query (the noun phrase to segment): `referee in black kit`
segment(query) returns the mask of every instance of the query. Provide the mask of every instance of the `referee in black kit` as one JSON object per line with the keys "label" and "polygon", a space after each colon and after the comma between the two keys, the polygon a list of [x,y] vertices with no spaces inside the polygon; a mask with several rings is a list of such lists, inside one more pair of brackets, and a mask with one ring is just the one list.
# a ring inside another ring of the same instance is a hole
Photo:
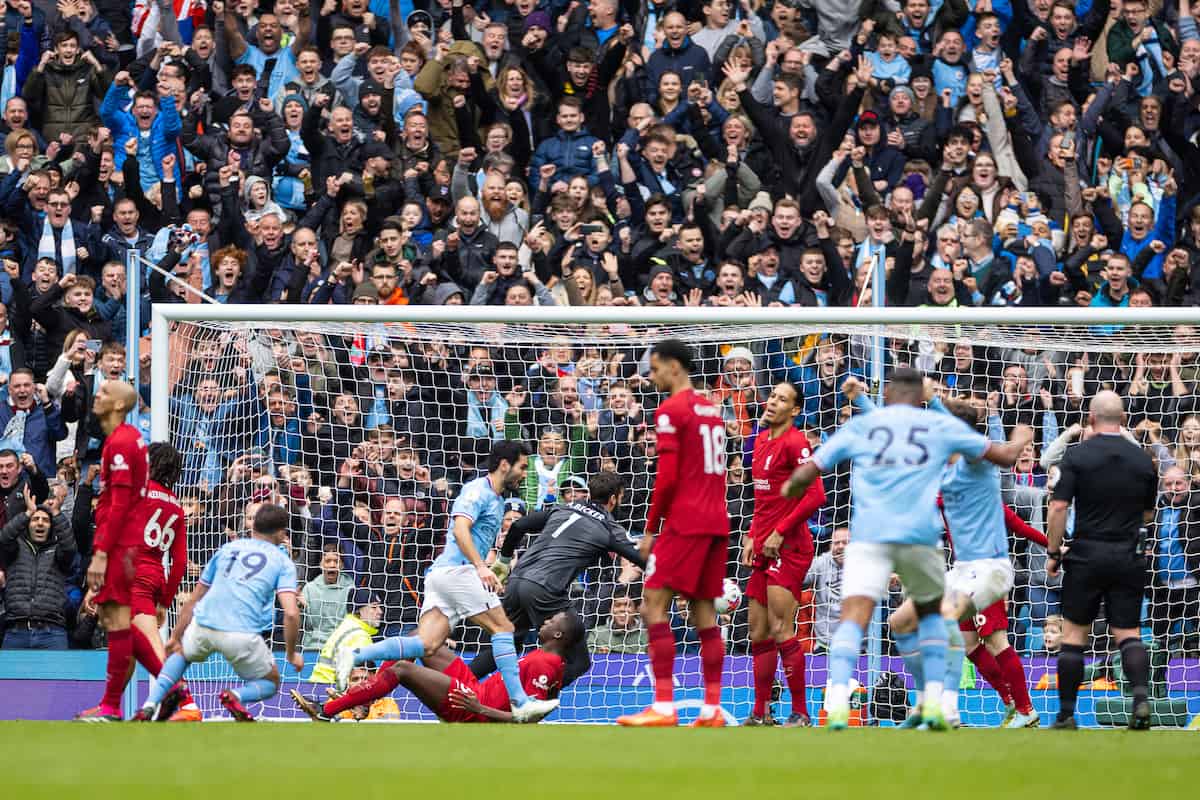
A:
{"label": "referee in black kit", "polygon": [[[578,575],[609,552],[617,553],[643,569],[645,564],[636,543],[612,515],[624,496],[624,482],[616,474],[600,472],[588,481],[589,499],[549,507],[515,521],[506,535],[497,565],[506,567],[517,547],[528,534],[538,534],[522,555],[506,584],[502,606],[519,634],[531,629],[537,630],[544,621],[563,611],[570,613],[582,628],[583,622],[573,608],[569,596],[569,587]],[[574,648],[567,654],[562,683],[564,687],[586,672],[591,664],[585,636],[580,636]],[[496,669],[490,649],[480,653],[471,663],[472,673],[481,678]]]}
{"label": "referee in black kit", "polygon": [[[1109,629],[1119,647],[1125,674],[1132,685],[1133,709],[1128,727],[1135,730],[1149,729],[1151,720],[1148,698],[1149,666],[1147,651],[1140,637],[1141,609],[1147,578],[1147,563],[1143,551],[1144,526],[1153,520],[1158,480],[1150,455],[1122,435],[1124,408],[1121,398],[1112,391],[1101,391],[1092,399],[1089,412],[1092,437],[1068,450],[1060,465],[1061,474],[1054,488],[1048,516],[1048,573],[1053,577],[1063,567],[1061,605],[1064,622],[1061,648],[1057,661],[1060,708],[1054,729],[1074,729],[1077,693],[1084,676],[1084,647],[1091,626],[1103,601]],[[1075,525],[1068,553],[1062,551],[1068,508],[1075,501]]]}

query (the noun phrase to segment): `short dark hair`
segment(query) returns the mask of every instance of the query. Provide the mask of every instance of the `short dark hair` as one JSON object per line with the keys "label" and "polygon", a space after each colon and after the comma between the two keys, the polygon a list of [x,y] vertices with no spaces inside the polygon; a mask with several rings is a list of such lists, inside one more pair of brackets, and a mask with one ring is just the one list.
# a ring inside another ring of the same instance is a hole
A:
{"label": "short dark hair", "polygon": [[785,84],[790,90],[798,92],[803,90],[805,82],[803,76],[792,73],[783,72],[778,74],[774,77],[773,82]]}
{"label": "short dark hair", "polygon": [[691,348],[685,343],[678,339],[670,338],[659,342],[651,349],[651,355],[656,355],[661,359],[675,360],[684,371],[690,374],[694,371],[694,357]]}
{"label": "short dark hair", "polygon": [[556,107],[560,110],[564,107],[569,107],[581,112],[582,112],[583,106],[582,102],[578,97],[570,96],[563,96],[558,102]]}
{"label": "short dark hair", "polygon": [[68,29],[60,32],[53,37],[53,46],[56,47],[66,41],[71,39],[75,40],[78,45],[80,41],[80,37],[75,31]]}
{"label": "short dark hair", "polygon": [[924,375],[918,370],[911,367],[899,367],[893,373],[888,383],[895,385],[899,388],[906,390],[916,390],[922,393],[924,385]]}
{"label": "short dark hair", "polygon": [[260,536],[275,536],[288,529],[289,523],[288,512],[279,505],[267,504],[259,508],[255,515],[253,522],[254,532]]}
{"label": "short dark hair", "polygon": [[19,457],[16,451],[10,448],[6,448],[1,450],[0,451],[0,459],[7,458],[11,458],[19,462]]}
{"label": "short dark hair", "polygon": [[243,75],[247,75],[257,80],[258,78],[257,72],[253,66],[249,64],[240,64],[234,66],[230,72],[229,77],[231,81]]}
{"label": "short dark hair", "polygon": [[489,473],[498,469],[502,461],[506,461],[511,465],[515,465],[522,456],[528,456],[530,452],[527,446],[522,442],[505,440],[493,444],[485,462],[485,468]]}
{"label": "short dark hair", "polygon": [[591,501],[603,505],[612,497],[618,495],[625,487],[625,480],[615,473],[601,472],[592,476],[588,482],[588,489]]}
{"label": "short dark hair", "polygon": [[568,649],[583,639],[586,635],[586,629],[582,619],[578,614],[568,612],[566,615],[566,621],[563,632],[563,643]]}
{"label": "short dark hair", "polygon": [[153,442],[147,449],[149,464],[149,478],[155,481],[168,489],[172,489],[182,473],[182,459],[178,450],[168,442]]}
{"label": "short dark hair", "polygon": [[595,60],[595,54],[592,49],[582,46],[574,46],[567,52],[566,62],[594,64]]}

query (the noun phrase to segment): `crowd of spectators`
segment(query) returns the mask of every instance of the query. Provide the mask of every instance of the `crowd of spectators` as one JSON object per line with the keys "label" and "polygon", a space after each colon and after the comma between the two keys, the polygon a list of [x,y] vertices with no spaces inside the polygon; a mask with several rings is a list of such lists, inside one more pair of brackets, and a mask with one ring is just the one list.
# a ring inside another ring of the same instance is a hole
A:
{"label": "crowd of spectators", "polygon": [[[7,56],[0,88],[0,576],[5,647],[91,647],[102,639],[79,586],[89,552],[101,434],[89,407],[99,380],[128,378],[143,387],[139,421],[149,433],[149,352],[128,376],[125,349],[131,318],[146,326],[150,302],[350,305],[855,306],[880,289],[895,306],[1175,306],[1200,304],[1199,32],[1191,3],[1154,0],[663,0],[476,0],[236,0],[0,0],[0,42]],[[178,491],[188,516],[190,577],[226,539],[244,535],[259,503],[285,504],[303,581],[305,647],[315,652],[351,616],[360,630],[392,635],[416,622],[425,569],[443,541],[449,505],[495,439],[523,439],[535,454],[509,516],[586,495],[587,475],[616,470],[629,482],[619,517],[638,533],[652,492],[656,448],[645,339],[614,322],[601,336],[418,335],[400,326],[249,331],[182,324],[173,332],[169,413],[185,467]],[[1036,524],[1043,513],[1048,473],[1085,424],[1087,397],[1114,387],[1128,400],[1131,433],[1155,458],[1163,477],[1161,506],[1147,546],[1154,579],[1147,597],[1154,635],[1178,650],[1194,649],[1200,610],[1200,365],[1194,329],[1178,328],[1163,353],[1039,350],[890,338],[886,363],[918,365],[945,392],[974,400],[1004,425],[1033,424],[1039,438],[1006,481],[1006,498]],[[705,345],[701,373],[728,426],[732,565],[754,506],[747,456],[771,382],[791,379],[803,393],[801,423],[816,444],[854,411],[840,390],[847,377],[865,375],[869,348],[852,336],[815,336]],[[645,644],[636,617],[640,576],[631,564],[605,563],[581,575],[577,595],[596,651],[629,652]],[[836,613],[850,499],[847,473],[827,477],[828,505],[813,521],[820,553],[803,616],[819,649]],[[1036,548],[1019,545],[1014,624],[1026,651],[1044,646],[1045,620],[1057,613],[1058,587]],[[125,259],[133,251],[147,264],[137,310],[128,307]],[[726,620],[731,647],[744,643],[744,611]],[[882,290],[869,277],[881,260],[887,276]]]}

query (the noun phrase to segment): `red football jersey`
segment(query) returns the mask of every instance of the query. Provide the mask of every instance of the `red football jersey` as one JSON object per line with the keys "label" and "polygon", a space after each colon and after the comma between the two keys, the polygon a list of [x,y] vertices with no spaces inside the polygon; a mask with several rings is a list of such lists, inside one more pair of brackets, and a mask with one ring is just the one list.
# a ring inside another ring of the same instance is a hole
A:
{"label": "red football jersey", "polygon": [[729,536],[729,522],[726,498],[726,429],[719,408],[706,398],[689,389],[671,396],[659,406],[655,416],[658,453],[674,453],[677,467],[675,475],[667,483],[673,488],[668,503],[664,506],[659,496],[663,478],[661,460],[656,481],[654,504],[664,520],[661,531],[682,535]]}
{"label": "red football jersey", "polygon": [[[538,648],[522,657],[519,662],[519,673],[523,689],[531,699],[548,699],[551,692],[561,686],[565,663],[561,657]],[[511,709],[511,702],[501,674],[497,672],[489,677],[481,686],[478,697],[482,705],[495,709],[507,711]]]}
{"label": "red football jersey", "polygon": [[106,439],[102,448],[100,478],[100,495],[95,515],[96,522],[95,547],[106,552],[117,546],[132,547],[139,541],[142,530],[132,527],[133,514],[146,492],[149,463],[148,450],[137,428],[123,422]]}
{"label": "red football jersey", "polygon": [[754,513],[750,534],[757,550],[773,531],[779,530],[787,543],[803,552],[813,553],[812,534],[806,522],[826,500],[821,479],[814,480],[804,495],[798,498],[786,498],[781,495],[782,487],[797,466],[809,460],[813,452],[806,435],[792,427],[782,436],[772,440],[769,429],[761,431],[756,437],[752,457],[752,475],[754,482]]}
{"label": "red football jersey", "polygon": [[[139,531],[141,537],[137,543],[136,567],[138,575],[156,573],[159,578],[166,578],[164,600],[173,596],[186,566],[186,543],[185,514],[174,493],[153,480],[149,480],[145,497],[139,505],[131,526],[132,530]],[[171,565],[169,574],[164,572],[164,555],[169,553]]]}

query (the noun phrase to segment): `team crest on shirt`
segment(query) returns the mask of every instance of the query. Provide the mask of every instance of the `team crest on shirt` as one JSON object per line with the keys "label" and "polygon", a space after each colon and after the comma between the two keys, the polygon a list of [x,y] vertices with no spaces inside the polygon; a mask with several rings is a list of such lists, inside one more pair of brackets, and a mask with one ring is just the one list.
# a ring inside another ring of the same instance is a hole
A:
{"label": "team crest on shirt", "polygon": [[128,470],[129,466],[125,461],[122,454],[118,453],[114,455],[111,467],[111,471]]}
{"label": "team crest on shirt", "polygon": [[549,691],[550,687],[549,675],[541,674],[532,680],[532,685],[544,691]]}
{"label": "team crest on shirt", "polygon": [[656,421],[656,431],[660,433],[672,434],[676,432],[676,430],[672,424],[668,415],[664,413],[659,416]]}

